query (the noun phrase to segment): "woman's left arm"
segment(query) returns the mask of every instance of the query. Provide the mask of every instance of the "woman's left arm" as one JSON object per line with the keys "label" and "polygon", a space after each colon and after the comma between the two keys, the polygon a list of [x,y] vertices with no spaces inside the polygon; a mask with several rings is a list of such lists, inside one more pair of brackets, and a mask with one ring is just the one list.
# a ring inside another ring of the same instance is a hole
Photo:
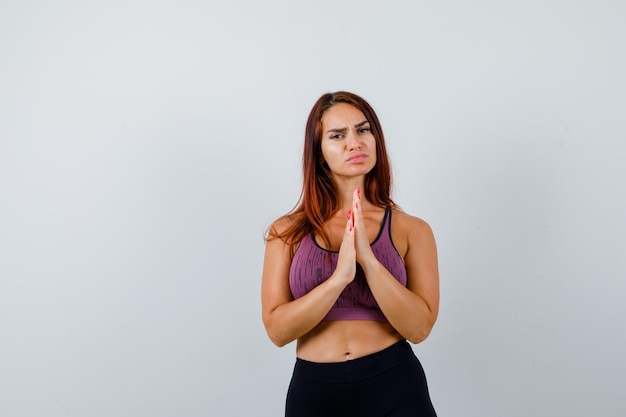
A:
{"label": "woman's left arm", "polygon": [[367,246],[359,262],[363,269],[369,286],[379,306],[391,325],[405,338],[413,343],[418,343],[426,339],[430,333],[438,315],[439,305],[439,278],[436,243],[430,226],[423,220],[404,214],[397,213],[402,216],[402,228],[407,231],[407,248],[404,258],[407,274],[407,287],[401,285],[378,260]]}

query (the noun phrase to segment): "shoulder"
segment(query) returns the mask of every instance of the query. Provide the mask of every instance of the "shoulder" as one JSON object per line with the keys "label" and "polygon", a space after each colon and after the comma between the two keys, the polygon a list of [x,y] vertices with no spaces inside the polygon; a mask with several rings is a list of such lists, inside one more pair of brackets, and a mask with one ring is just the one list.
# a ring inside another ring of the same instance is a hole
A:
{"label": "shoulder", "polygon": [[290,262],[291,256],[291,246],[289,242],[292,240],[289,236],[289,231],[293,228],[294,222],[289,215],[284,215],[271,223],[266,232],[265,237],[266,246],[265,251],[265,264],[267,269],[268,264],[275,265],[277,261],[281,264]]}
{"label": "shoulder", "polygon": [[294,225],[294,220],[291,215],[287,214],[287,215],[282,216],[271,223],[270,227],[268,229],[268,237],[273,234],[281,235],[283,234]]}
{"label": "shoulder", "polygon": [[271,223],[266,232],[265,237],[266,243],[275,240],[281,240],[288,245],[293,239],[294,232],[297,227],[296,215],[291,214],[287,214],[280,217]]}
{"label": "shoulder", "polygon": [[409,214],[399,209],[393,208],[392,213],[391,228],[394,241],[397,242],[407,251],[413,247],[425,245],[430,245],[434,244],[434,235],[431,226],[424,219]]}
{"label": "shoulder", "polygon": [[272,247],[289,254],[288,258],[291,259],[291,258],[297,249],[305,233],[301,218],[297,214],[289,213],[274,221],[269,227],[266,232],[265,238],[266,244],[266,249]]}
{"label": "shoulder", "polygon": [[411,215],[399,209],[394,208],[392,211],[392,222],[395,224],[393,225],[409,233],[428,234],[432,234],[432,230],[430,226],[426,221],[421,218]]}

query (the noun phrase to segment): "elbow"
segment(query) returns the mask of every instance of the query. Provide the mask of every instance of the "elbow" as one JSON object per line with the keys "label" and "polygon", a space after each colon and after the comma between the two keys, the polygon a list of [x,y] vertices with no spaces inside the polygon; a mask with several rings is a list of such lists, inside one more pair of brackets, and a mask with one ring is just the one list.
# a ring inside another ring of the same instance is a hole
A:
{"label": "elbow", "polygon": [[289,341],[284,338],[283,338],[276,334],[272,333],[268,330],[268,335],[271,341],[275,346],[280,347],[278,348],[283,347],[289,343],[291,341]]}
{"label": "elbow", "polygon": [[434,323],[426,323],[420,325],[416,327],[407,335],[406,339],[413,344],[417,344],[422,342],[427,339],[431,332],[433,327]]}
{"label": "elbow", "polygon": [[278,327],[272,324],[270,319],[264,321],[265,329],[268,336],[272,343],[278,347],[282,347],[286,345],[292,341],[285,335],[281,331],[276,328]]}
{"label": "elbow", "polygon": [[422,331],[420,332],[415,332],[408,337],[407,338],[408,341],[414,344],[418,344],[422,342],[427,338],[430,333],[429,331]]}

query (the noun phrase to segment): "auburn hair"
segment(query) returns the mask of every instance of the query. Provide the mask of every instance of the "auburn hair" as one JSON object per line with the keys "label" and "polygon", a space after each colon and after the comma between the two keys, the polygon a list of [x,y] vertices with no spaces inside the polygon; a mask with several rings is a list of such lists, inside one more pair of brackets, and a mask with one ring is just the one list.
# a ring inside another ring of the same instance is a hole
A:
{"label": "auburn hair", "polygon": [[[349,92],[341,91],[322,95],[315,103],[307,119],[302,163],[303,169],[303,184],[299,201],[293,210],[280,218],[271,225],[266,235],[266,241],[278,238],[290,245],[292,256],[303,237],[310,233],[320,236],[329,248],[329,239],[323,228],[324,225],[339,208],[338,190],[327,164],[323,161],[321,148],[322,134],[322,118],[326,111],[338,103],[345,103],[353,106],[362,112],[369,123],[376,145],[376,165],[365,176],[363,193],[366,199],[376,206],[399,208],[390,197],[392,182],[391,167],[385,145],[384,135],[378,117],[368,102],[358,95]],[[287,227],[279,232],[275,226],[276,222],[287,219]]]}

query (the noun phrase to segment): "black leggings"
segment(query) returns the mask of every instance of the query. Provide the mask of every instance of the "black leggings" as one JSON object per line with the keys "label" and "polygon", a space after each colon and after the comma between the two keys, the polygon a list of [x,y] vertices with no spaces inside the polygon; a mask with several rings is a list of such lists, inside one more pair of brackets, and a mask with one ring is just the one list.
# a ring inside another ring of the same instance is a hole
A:
{"label": "black leggings", "polygon": [[348,417],[352,416],[367,417],[416,417],[421,416],[436,417],[429,395],[425,375],[422,367],[407,341],[403,340],[379,352],[358,359],[337,363],[314,363],[297,358],[286,401],[286,417]]}

